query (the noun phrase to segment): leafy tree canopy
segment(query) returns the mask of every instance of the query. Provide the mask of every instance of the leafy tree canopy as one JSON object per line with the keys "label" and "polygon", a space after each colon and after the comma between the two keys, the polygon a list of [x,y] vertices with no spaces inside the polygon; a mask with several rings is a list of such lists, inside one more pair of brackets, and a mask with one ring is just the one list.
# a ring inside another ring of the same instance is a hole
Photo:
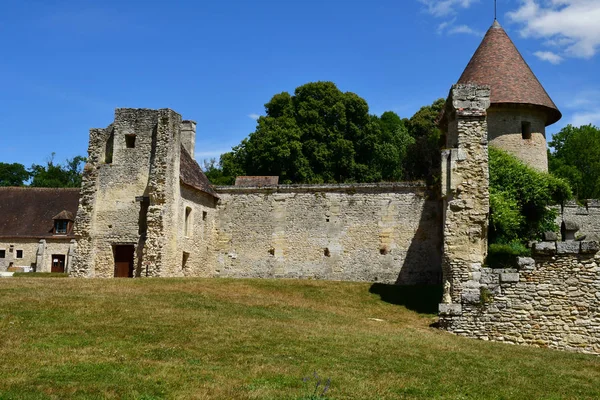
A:
{"label": "leafy tree canopy", "polygon": [[297,87],[293,96],[286,92],[275,95],[265,106],[266,115],[258,118],[256,130],[228,153],[222,154],[218,168],[214,163],[206,172],[210,180],[231,184],[237,175],[278,175],[281,183],[321,183],[397,181],[407,177],[404,161],[415,140],[409,133],[405,123],[393,112],[386,112],[380,117],[370,114],[366,101],[354,93],[342,92],[331,82],[314,82]]}
{"label": "leafy tree canopy", "polygon": [[582,199],[600,198],[600,129],[592,125],[587,125],[579,127],[568,125],[555,135],[549,144],[554,150],[549,156],[549,169],[552,174],[563,178],[569,182],[577,198]]}
{"label": "leafy tree canopy", "polygon": [[0,162],[0,186],[24,186],[25,182],[30,178],[30,174],[22,164],[16,163],[9,164]]}
{"label": "leafy tree canopy", "polygon": [[549,230],[556,231],[555,219],[557,211],[548,207],[552,205],[559,204],[571,198],[572,193],[568,183],[564,180],[546,173],[540,172],[526,165],[515,157],[493,147],[489,147],[490,194],[490,243],[509,243],[518,242],[525,243],[530,240],[538,240],[543,232]]}
{"label": "leafy tree canopy", "polygon": [[32,178],[30,186],[35,187],[81,187],[82,170],[86,160],[83,156],[77,156],[71,159],[67,159],[64,164],[55,164],[54,159],[55,153],[52,153],[51,158],[47,161],[46,165],[41,165],[33,164],[29,170]]}

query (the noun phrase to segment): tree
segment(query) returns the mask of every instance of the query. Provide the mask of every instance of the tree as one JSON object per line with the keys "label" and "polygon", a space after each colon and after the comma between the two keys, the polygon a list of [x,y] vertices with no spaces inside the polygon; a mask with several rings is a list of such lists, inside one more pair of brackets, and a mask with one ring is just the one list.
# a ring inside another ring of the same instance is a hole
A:
{"label": "tree", "polygon": [[442,137],[438,124],[439,116],[445,105],[445,99],[441,98],[435,101],[430,105],[422,107],[406,122],[409,134],[414,138],[414,143],[409,147],[408,152],[409,156],[406,160],[404,168],[406,172],[406,178],[413,180],[422,179],[426,180],[431,184],[435,183],[440,175],[440,152]]}
{"label": "tree", "polygon": [[600,198],[600,128],[590,125],[575,127],[568,125],[555,135],[549,145],[555,150],[549,154],[549,169],[552,174],[564,178],[570,183],[577,198],[582,199]]}
{"label": "tree", "polygon": [[54,159],[55,153],[52,153],[50,158],[45,165],[41,165],[33,164],[29,171],[32,178],[31,186],[36,187],[81,187],[82,171],[86,159],[81,156],[77,156],[71,159],[67,159],[64,164],[55,164]]}
{"label": "tree", "polygon": [[0,186],[24,186],[25,182],[29,179],[30,175],[26,169],[23,164],[15,163],[9,164],[0,162]]}
{"label": "tree", "polygon": [[[258,118],[256,130],[228,153],[222,154],[218,168],[222,169],[221,179],[231,181],[238,175],[278,175],[281,183],[321,183],[395,181],[405,178],[403,162],[409,148],[415,143],[402,121],[394,112],[386,112],[380,117],[370,115],[367,102],[354,93],[342,92],[331,82],[314,82],[297,87],[293,96],[286,92],[275,95],[265,106],[266,115]],[[210,171],[211,176],[219,175],[214,171]]]}
{"label": "tree", "polygon": [[548,207],[553,205],[560,204],[572,197],[572,193],[568,183],[564,180],[549,174],[538,171],[526,165],[515,157],[501,150],[490,146],[489,151],[490,194],[490,229],[489,242],[507,244],[515,242],[526,243],[531,240],[539,240],[542,233],[549,230],[556,231],[555,219],[557,211]]}

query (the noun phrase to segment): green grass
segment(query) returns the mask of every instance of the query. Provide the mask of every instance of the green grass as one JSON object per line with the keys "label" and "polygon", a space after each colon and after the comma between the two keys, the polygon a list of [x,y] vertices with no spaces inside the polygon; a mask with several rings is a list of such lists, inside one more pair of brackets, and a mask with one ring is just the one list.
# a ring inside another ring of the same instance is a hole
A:
{"label": "green grass", "polygon": [[69,276],[68,274],[64,273],[41,272],[40,272],[15,272],[12,277],[23,278],[68,278]]}
{"label": "green grass", "polygon": [[321,378],[318,395],[328,377],[332,380],[327,399],[575,399],[600,397],[600,357],[472,340],[456,336],[429,327],[436,320],[434,313],[440,288],[403,288],[376,284],[281,280],[175,279],[21,279],[0,280],[0,399],[310,399],[316,383],[314,372]]}

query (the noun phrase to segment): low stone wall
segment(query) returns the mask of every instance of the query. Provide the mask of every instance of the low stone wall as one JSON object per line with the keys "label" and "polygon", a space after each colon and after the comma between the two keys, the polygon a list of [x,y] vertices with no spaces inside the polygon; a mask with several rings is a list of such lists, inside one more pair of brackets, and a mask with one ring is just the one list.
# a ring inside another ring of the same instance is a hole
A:
{"label": "low stone wall", "polygon": [[441,282],[441,216],[440,204],[435,195],[431,199],[423,183],[383,183],[378,184],[322,185],[282,185],[275,187],[218,187],[219,201],[217,210],[215,250],[212,275],[232,277],[274,277],[366,281],[406,284],[437,284]]}
{"label": "low stone wall", "polygon": [[534,258],[518,258],[519,269],[493,270],[485,267],[472,272],[472,277],[462,294],[461,303],[440,304],[440,324],[442,328],[459,335],[489,340],[590,353],[600,354],[600,259],[598,242],[572,242],[543,242],[534,244]]}

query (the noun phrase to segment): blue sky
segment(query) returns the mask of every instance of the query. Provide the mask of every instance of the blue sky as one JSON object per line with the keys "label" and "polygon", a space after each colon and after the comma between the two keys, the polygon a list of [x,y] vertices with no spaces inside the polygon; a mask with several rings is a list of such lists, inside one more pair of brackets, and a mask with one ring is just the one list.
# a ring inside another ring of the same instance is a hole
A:
{"label": "blue sky", "polygon": [[[2,162],[42,163],[55,151],[57,161],[87,153],[88,128],[108,126],[117,107],[173,108],[185,118],[197,121],[196,159],[215,157],[237,144],[255,128],[255,119],[273,95],[311,81],[324,80],[334,81],[341,90],[355,92],[368,101],[372,114],[390,110],[409,118],[419,107],[447,94],[451,85],[455,83],[493,20],[493,0],[226,0],[168,1],[148,0],[58,1],[0,0],[0,110]],[[568,123],[600,125],[600,0],[498,0],[498,18],[563,114],[563,119],[548,129],[552,134]]]}

